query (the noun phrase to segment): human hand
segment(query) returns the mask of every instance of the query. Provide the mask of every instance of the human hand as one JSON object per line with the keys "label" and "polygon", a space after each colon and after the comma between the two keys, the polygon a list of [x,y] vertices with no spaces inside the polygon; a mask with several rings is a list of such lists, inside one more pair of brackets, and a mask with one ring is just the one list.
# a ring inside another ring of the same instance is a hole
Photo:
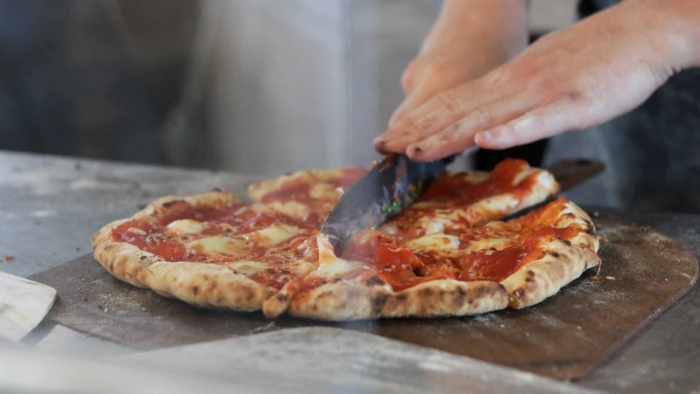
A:
{"label": "human hand", "polygon": [[396,120],[405,116],[439,93],[480,77],[515,56],[528,46],[528,33],[526,23],[526,0],[491,0],[487,2],[480,0],[445,0],[441,12],[423,43],[417,57],[408,65],[401,78],[401,86],[406,97],[402,104],[396,109],[389,122],[389,127],[393,126]]}
{"label": "human hand", "polygon": [[530,142],[563,132],[584,129],[604,122],[641,104],[676,71],[698,63],[698,2],[691,0],[628,0],[619,5],[588,18],[570,27],[543,37],[518,57],[480,78],[443,92],[407,114],[396,117],[387,131],[375,140],[375,147],[382,152],[404,152],[415,161],[431,161],[476,145],[489,149],[502,149]]}

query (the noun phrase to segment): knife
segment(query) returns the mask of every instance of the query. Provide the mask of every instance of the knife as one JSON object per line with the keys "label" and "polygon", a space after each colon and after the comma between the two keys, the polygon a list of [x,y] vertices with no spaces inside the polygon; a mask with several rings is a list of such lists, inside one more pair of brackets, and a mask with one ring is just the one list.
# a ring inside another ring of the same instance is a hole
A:
{"label": "knife", "polygon": [[[344,193],[326,219],[320,232],[327,235],[337,254],[342,253],[344,242],[356,232],[366,228],[376,228],[414,202],[437,175],[446,169],[447,165],[453,161],[455,156],[428,163],[418,163],[411,161],[406,155],[391,155],[376,164],[356,183]],[[560,160],[548,168],[560,185],[560,192],[567,190],[595,176],[604,170],[605,166],[599,162],[585,159]],[[511,216],[516,217],[524,214],[520,212]],[[548,199],[545,203],[552,201]]]}
{"label": "knife", "polygon": [[405,155],[392,154],[386,157],[372,167],[369,171],[344,193],[326,219],[320,232],[327,235],[337,254],[342,252],[344,243],[353,233],[366,228],[375,228],[394,216],[406,207],[412,204],[435,177],[439,173],[445,171],[447,165],[455,159],[454,155],[440,160],[424,163],[418,163],[411,160]]}

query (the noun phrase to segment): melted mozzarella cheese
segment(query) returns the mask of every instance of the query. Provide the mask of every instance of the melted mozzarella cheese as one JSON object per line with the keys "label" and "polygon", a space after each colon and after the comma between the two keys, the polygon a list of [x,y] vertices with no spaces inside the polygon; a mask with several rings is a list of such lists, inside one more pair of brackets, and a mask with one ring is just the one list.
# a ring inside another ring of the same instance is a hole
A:
{"label": "melted mozzarella cheese", "polygon": [[468,171],[470,172],[465,173],[463,177],[466,182],[473,184],[477,184],[482,183],[490,179],[490,173],[488,172],[476,171]]}
{"label": "melted mozzarella cheese", "polygon": [[546,171],[543,171],[538,175],[537,180],[537,184],[541,186],[543,188],[549,190],[555,190],[557,187],[556,181],[554,177],[550,172]]}
{"label": "melted mozzarella cheese", "polygon": [[358,267],[358,263],[353,263],[336,257],[333,262],[328,262],[324,264],[320,264],[318,268],[315,273],[320,276],[326,276],[339,275],[353,270]]}
{"label": "melted mozzarella cheese", "polygon": [[488,212],[510,212],[513,208],[517,207],[519,203],[518,199],[514,196],[510,194],[502,194],[504,195],[499,195],[482,200],[475,204],[480,210]]}
{"label": "melted mozzarella cheese", "polygon": [[521,207],[527,207],[542,202],[550,195],[554,193],[558,189],[558,185],[555,180],[552,174],[543,170],[538,176],[536,185],[533,187],[532,191],[521,203]]}
{"label": "melted mozzarella cheese", "polygon": [[186,248],[189,250],[193,250],[199,253],[208,254],[213,254],[236,255],[241,253],[245,248],[244,241],[224,236],[214,236],[192,241],[186,244]]}
{"label": "melted mozzarella cheese", "polygon": [[319,254],[319,265],[315,273],[320,276],[324,276],[339,275],[350,271],[358,267],[358,263],[351,262],[337,257],[334,252],[332,245],[330,243],[327,235],[319,234],[317,238]]}
{"label": "melted mozzarella cheese", "polygon": [[445,224],[450,223],[450,219],[442,218],[434,218],[429,220],[425,226],[425,230],[426,234],[430,234],[441,233],[445,231]]}
{"label": "melted mozzarella cheese", "polygon": [[299,233],[300,229],[296,227],[280,224],[274,225],[261,230],[255,231],[248,234],[244,235],[244,239],[255,242],[257,244],[263,246],[269,246],[278,244],[290,238]]}
{"label": "melted mozzarella cheese", "polygon": [[173,234],[180,235],[199,234],[204,230],[205,226],[203,223],[194,220],[188,219],[183,219],[181,220],[176,220],[167,225],[166,228],[168,232]]}
{"label": "melted mozzarella cheese", "polygon": [[501,250],[506,248],[511,245],[511,240],[504,238],[487,238],[471,243],[466,249],[474,252],[488,250],[492,249]]}
{"label": "melted mozzarella cheese", "polygon": [[529,167],[525,167],[514,177],[512,182],[511,185],[514,186],[518,185],[518,184],[528,176],[538,170]]}
{"label": "melted mozzarella cheese", "polygon": [[238,262],[229,263],[228,266],[232,268],[238,272],[246,274],[251,274],[258,273],[263,271],[269,267],[267,264],[261,262],[253,261],[236,261]]}
{"label": "melted mozzarella cheese", "polygon": [[382,225],[377,229],[381,233],[393,235],[398,233],[398,230],[394,225],[386,223]]}
{"label": "melted mozzarella cheese", "polygon": [[284,203],[278,202],[274,202],[268,205],[273,209],[293,217],[303,217],[309,212],[309,208],[305,205],[295,201],[289,201]]}
{"label": "melted mozzarella cheese", "polygon": [[202,206],[223,207],[231,204],[236,202],[240,202],[242,200],[237,196],[233,196],[230,192],[226,191],[221,191],[217,192],[212,192],[184,198],[184,201],[188,203],[193,206]]}
{"label": "melted mozzarella cheese", "polygon": [[325,183],[314,183],[310,189],[309,194],[311,198],[318,199],[333,199],[337,197],[337,194],[334,187],[332,185]]}
{"label": "melted mozzarella cheese", "polygon": [[432,250],[455,249],[459,247],[460,242],[458,237],[452,235],[440,234],[431,234],[410,241],[405,244],[410,248],[421,250]]}
{"label": "melted mozzarella cheese", "polygon": [[147,232],[141,229],[134,227],[129,227],[127,230],[127,232],[133,233],[145,236],[146,234],[147,236]]}

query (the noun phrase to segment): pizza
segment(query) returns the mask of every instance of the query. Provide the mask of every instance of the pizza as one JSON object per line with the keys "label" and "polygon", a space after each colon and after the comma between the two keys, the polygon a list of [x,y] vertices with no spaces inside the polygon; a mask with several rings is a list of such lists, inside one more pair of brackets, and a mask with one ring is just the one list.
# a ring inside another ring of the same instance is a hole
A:
{"label": "pizza", "polygon": [[586,270],[600,265],[595,227],[587,214],[573,203],[560,198],[511,220],[499,220],[549,199],[559,187],[551,174],[519,160],[504,160],[490,172],[442,173],[420,196],[418,201],[378,228],[359,231],[348,240],[342,253],[336,254],[328,238],[319,232],[324,219],[343,193],[367,171],[363,168],[343,168],[324,171],[304,171],[248,185],[249,202],[223,190],[187,197],[170,196],[158,199],[130,218],[111,222],[92,236],[95,259],[117,279],[199,306],[251,312],[261,310],[270,318],[286,313],[294,316],[335,321],[378,318],[460,316],[477,314],[508,308],[523,308],[541,302],[581,275]]}

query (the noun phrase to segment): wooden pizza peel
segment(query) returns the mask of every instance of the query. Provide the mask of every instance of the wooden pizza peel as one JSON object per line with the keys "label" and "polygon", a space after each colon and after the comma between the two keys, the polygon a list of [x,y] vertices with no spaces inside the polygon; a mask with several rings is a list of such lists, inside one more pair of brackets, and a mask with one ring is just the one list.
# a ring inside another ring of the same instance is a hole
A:
{"label": "wooden pizza peel", "polygon": [[519,311],[507,310],[474,317],[431,319],[402,319],[338,324],[283,317],[270,320],[258,313],[243,313],[202,310],[180,301],[159,296],[149,290],[136,288],[113,278],[89,254],[30,278],[58,289],[59,298],[47,317],[72,329],[138,349],[149,350],[254,334],[296,327],[327,326],[360,331],[520,369],[559,379],[575,379],[581,377],[609,356],[689,291],[698,279],[698,263],[694,256],[677,242],[652,229],[608,215],[589,212],[597,227],[601,242],[600,256],[603,262],[600,272],[590,271],[541,304]]}

